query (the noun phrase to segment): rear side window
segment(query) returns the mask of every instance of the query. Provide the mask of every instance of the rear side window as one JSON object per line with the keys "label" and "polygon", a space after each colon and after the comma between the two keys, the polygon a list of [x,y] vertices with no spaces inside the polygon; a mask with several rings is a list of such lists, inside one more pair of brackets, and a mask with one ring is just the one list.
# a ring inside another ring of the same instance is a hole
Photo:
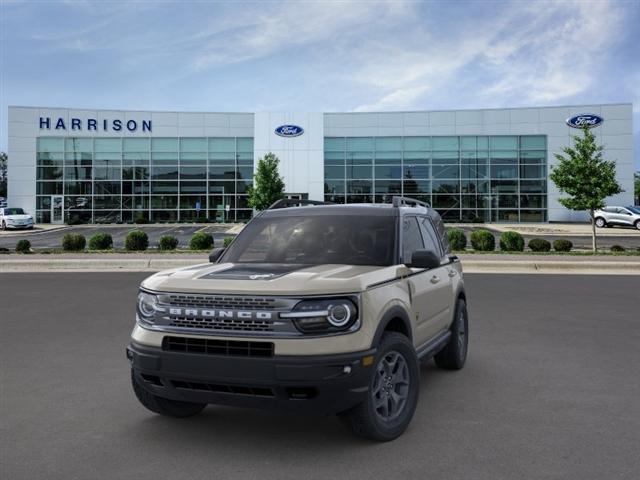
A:
{"label": "rear side window", "polygon": [[420,226],[423,236],[425,247],[425,249],[432,251],[441,258],[443,254],[437,235],[431,222],[428,218],[422,217],[420,220]]}
{"label": "rear side window", "polygon": [[403,217],[402,244],[402,248],[403,262],[411,262],[413,252],[424,248],[423,240],[420,231],[416,217]]}

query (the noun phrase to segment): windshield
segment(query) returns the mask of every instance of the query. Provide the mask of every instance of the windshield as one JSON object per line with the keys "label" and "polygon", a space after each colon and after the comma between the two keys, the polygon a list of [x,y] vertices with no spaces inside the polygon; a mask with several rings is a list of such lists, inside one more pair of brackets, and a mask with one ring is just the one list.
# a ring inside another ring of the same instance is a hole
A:
{"label": "windshield", "polygon": [[248,224],[221,259],[222,262],[247,263],[302,264],[312,265],[327,264],[368,265],[383,266],[394,265],[395,256],[395,234],[396,218],[391,216],[314,215],[310,217],[298,216],[291,216],[276,218],[257,217]]}
{"label": "windshield", "polygon": [[640,214],[640,207],[638,206],[628,206],[627,209],[636,214]]}
{"label": "windshield", "polygon": [[21,208],[5,208],[4,211],[4,215],[22,215],[24,214],[24,210]]}

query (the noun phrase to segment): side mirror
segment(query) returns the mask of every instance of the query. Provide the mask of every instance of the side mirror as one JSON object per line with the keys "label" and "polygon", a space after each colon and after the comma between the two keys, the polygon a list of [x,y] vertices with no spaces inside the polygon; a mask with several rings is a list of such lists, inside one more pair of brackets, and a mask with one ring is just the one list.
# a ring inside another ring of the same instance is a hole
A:
{"label": "side mirror", "polygon": [[209,259],[210,263],[216,263],[225,251],[227,249],[223,248],[214,248],[209,255]]}
{"label": "side mirror", "polygon": [[411,263],[405,263],[406,266],[412,268],[420,268],[429,269],[438,268],[441,264],[441,260],[433,251],[427,250],[417,250],[412,253]]}

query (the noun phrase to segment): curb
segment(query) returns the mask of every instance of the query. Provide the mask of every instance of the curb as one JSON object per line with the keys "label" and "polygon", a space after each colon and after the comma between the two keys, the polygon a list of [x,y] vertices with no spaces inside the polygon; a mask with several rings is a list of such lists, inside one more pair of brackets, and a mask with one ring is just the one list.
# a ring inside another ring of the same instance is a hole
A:
{"label": "curb", "polygon": [[119,271],[146,271],[153,272],[167,269],[185,267],[201,264],[206,262],[190,259],[166,258],[168,259],[116,259],[112,260],[106,259],[52,259],[44,260],[36,259],[32,260],[28,259],[11,260],[4,262],[0,262],[0,273],[5,272],[29,272],[62,271],[104,272]]}
{"label": "curb", "polygon": [[[57,271],[110,272],[116,271],[145,272],[153,272],[173,268],[186,267],[206,263],[200,259],[188,259],[172,258],[160,259],[156,258],[108,259],[28,259],[10,259],[0,262],[0,272],[34,272]],[[469,260],[462,262],[464,273],[541,273],[564,274],[595,274],[640,275],[640,262],[622,262],[600,261],[596,263],[588,262],[562,261],[555,261]]]}
{"label": "curb", "polygon": [[463,272],[468,273],[518,273],[589,274],[632,275],[640,275],[640,262],[623,262],[601,261],[595,262],[555,261],[497,261],[462,261]]}

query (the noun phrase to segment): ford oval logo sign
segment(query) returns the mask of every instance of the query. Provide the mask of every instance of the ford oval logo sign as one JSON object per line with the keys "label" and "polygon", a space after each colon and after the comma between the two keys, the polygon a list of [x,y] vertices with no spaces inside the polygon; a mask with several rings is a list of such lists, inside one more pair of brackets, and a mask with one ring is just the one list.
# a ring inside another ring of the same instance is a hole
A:
{"label": "ford oval logo sign", "polygon": [[295,125],[282,125],[275,129],[275,133],[280,136],[285,137],[296,137],[302,135],[304,131],[303,128]]}
{"label": "ford oval logo sign", "polygon": [[598,126],[603,122],[603,118],[598,115],[592,114],[581,114],[570,117],[566,121],[567,125],[574,128],[593,128]]}

